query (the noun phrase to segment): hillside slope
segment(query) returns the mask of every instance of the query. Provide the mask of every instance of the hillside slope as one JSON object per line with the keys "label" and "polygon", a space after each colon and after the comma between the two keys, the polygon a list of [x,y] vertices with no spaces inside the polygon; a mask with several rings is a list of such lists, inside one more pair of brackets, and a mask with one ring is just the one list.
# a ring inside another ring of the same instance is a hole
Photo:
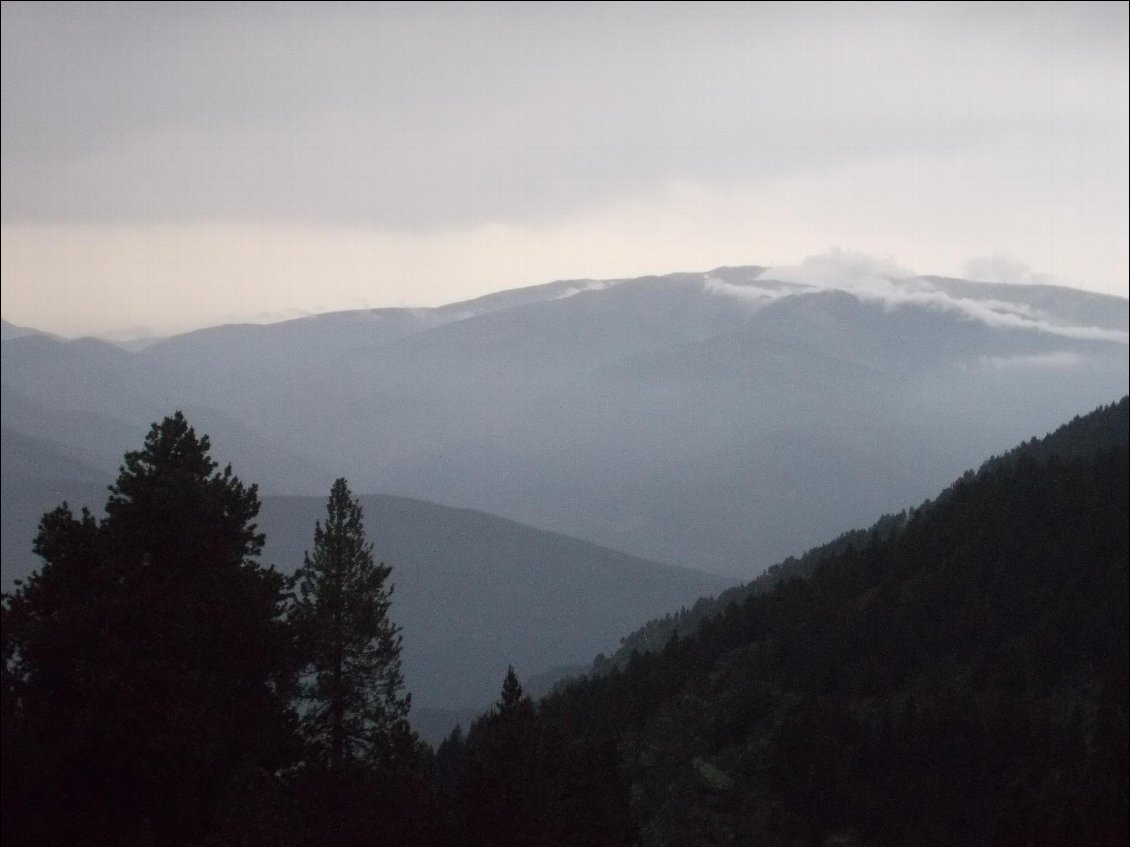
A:
{"label": "hillside slope", "polygon": [[646,844],[717,843],[976,844],[1125,844],[1127,833],[1128,510],[1130,473],[1125,426],[1111,446],[1107,424],[1125,419],[1125,402],[1099,411],[964,478],[886,538],[823,558],[808,579],[789,579],[766,593],[749,595],[658,653],[638,654],[622,669],[576,682],[543,702],[543,714],[578,737],[617,739]]}
{"label": "hillside slope", "polygon": [[[788,579],[809,577],[822,562],[848,550],[862,550],[905,529],[908,521],[918,511],[930,508],[933,502],[928,500],[917,507],[894,514],[885,515],[868,528],[849,531],[829,542],[815,547],[798,556],[791,556],[768,568],[765,573],[750,582],[728,589],[717,596],[700,598],[691,606],[649,621],[625,637],[616,652],[609,656],[600,656],[593,666],[593,671],[600,673],[625,664],[634,652],[652,652],[660,650],[674,637],[683,637],[694,632],[704,621],[720,614],[731,604],[744,602],[749,596],[764,594]],[[1024,457],[1041,459],[1087,457],[1125,443],[1130,426],[1130,396],[1073,420],[1041,438],[1033,438],[999,456],[987,460],[976,473],[984,474],[1001,465],[1018,461]],[[938,499],[944,499],[952,487],[941,493]]]}

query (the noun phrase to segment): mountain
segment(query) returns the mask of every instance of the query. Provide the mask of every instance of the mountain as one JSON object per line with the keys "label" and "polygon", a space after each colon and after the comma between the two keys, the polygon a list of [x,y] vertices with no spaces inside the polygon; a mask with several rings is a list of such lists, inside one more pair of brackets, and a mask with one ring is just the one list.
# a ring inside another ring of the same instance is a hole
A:
{"label": "mountain", "polygon": [[106,498],[106,477],[97,470],[81,462],[67,446],[47,438],[30,436],[4,426],[0,433],[0,566],[0,588],[8,590],[14,580],[25,576],[41,562],[32,553],[32,543],[43,514],[66,500],[77,507],[85,503],[100,509]]}
{"label": "mountain", "polygon": [[[151,412],[154,419],[161,417],[160,409],[175,405],[172,399],[147,398],[135,401],[126,398],[125,391],[117,392],[120,406],[109,401],[116,393],[102,381],[107,393],[98,402],[76,408],[54,405],[57,401],[30,386],[20,385],[18,390],[7,385],[0,389],[1,417],[6,431],[50,440],[55,451],[99,472],[104,479],[112,478],[126,449],[141,442],[148,428],[146,412]],[[333,474],[314,460],[279,445],[226,414],[209,407],[190,403],[182,403],[177,407],[190,416],[198,429],[209,434],[216,443],[215,457],[222,463],[234,462],[248,479],[271,478],[273,490],[278,493],[300,493],[320,484],[328,490]],[[65,375],[58,380],[58,397],[64,397],[68,392]],[[34,399],[23,391],[29,392],[41,399]],[[71,396],[79,396],[77,386]]]}
{"label": "mountain", "polygon": [[11,323],[6,320],[0,319],[0,341],[5,341],[37,334],[44,334],[37,330],[28,327],[20,326]]}
{"label": "mountain", "polygon": [[[181,407],[268,493],[321,496],[335,476],[346,471],[354,491],[382,492],[477,509],[648,558],[750,579],[774,561],[929,496],[968,466],[1083,409],[1113,400],[1129,387],[1127,300],[1052,286],[1012,286],[935,277],[796,280],[774,269],[744,267],[626,280],[556,282],[433,309],[385,309],[314,316],[272,325],[216,327],[159,341],[135,352],[86,340],[65,343],[36,336],[3,342],[4,427],[31,436],[50,435],[92,468],[110,465],[150,422]],[[9,397],[26,411],[8,413]],[[76,422],[65,435],[56,420]]]}
{"label": "mountain", "polygon": [[1127,838],[1128,686],[1130,619],[1127,518],[1130,507],[1127,407],[1127,399],[1074,421],[1041,441],[1032,441],[966,475],[886,534],[874,533],[866,544],[827,551],[806,578],[785,579],[766,591],[750,591],[654,652],[637,653],[621,666],[576,681],[542,701],[541,718],[586,744],[618,750],[644,844],[712,843],[819,844],[1124,844]]}

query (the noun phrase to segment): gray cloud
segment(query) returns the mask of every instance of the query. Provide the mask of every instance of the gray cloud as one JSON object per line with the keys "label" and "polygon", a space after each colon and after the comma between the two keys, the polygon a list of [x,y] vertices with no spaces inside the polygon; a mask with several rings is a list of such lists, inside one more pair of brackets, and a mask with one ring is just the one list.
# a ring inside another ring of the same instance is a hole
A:
{"label": "gray cloud", "polygon": [[749,185],[870,160],[951,158],[993,143],[1021,141],[1029,159],[1015,188],[1052,198],[1083,191],[1122,196],[1108,164],[1126,156],[1126,4],[1011,6],[685,6],[118,4],[3,4],[3,218],[5,222],[181,223],[214,221],[281,222],[437,230],[499,222],[536,224],[625,199],[649,198],[671,181]]}

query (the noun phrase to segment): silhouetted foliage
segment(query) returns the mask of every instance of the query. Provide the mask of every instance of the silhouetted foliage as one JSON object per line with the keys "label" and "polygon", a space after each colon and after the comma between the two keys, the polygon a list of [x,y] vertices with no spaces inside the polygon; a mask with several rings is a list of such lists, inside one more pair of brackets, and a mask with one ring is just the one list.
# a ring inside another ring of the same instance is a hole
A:
{"label": "silhouetted foliage", "polygon": [[371,543],[366,539],[361,508],[351,494],[345,479],[339,479],[332,485],[325,524],[316,523],[314,549],[294,576],[298,594],[292,615],[306,667],[301,690],[302,726],[313,756],[333,768],[348,760],[376,765],[388,763],[400,747],[414,745],[407,722],[411,695],[405,694],[400,654],[402,635],[389,616],[393,586],[387,582],[392,568],[374,560]]}
{"label": "silhouetted foliage", "polygon": [[534,847],[556,845],[613,845],[634,843],[626,785],[620,777],[614,753],[580,744],[541,720],[510,667],[495,707],[471,727],[464,750],[459,750],[460,736],[454,733],[444,744],[443,755],[450,768],[461,778],[447,780],[459,786],[453,799],[461,816],[454,837],[455,843],[500,847]]}
{"label": "silhouetted foliage", "polygon": [[307,749],[307,762],[287,779],[293,795],[294,834],[302,844],[331,847],[366,844],[434,844],[440,835],[442,819],[432,798],[429,754],[407,723],[411,695],[405,694],[400,654],[402,637],[391,617],[391,567],[376,562],[364,529],[362,511],[344,479],[338,479],[331,488],[325,523],[315,525],[314,549],[292,579],[298,593],[290,616],[304,666],[297,705]]}
{"label": "silhouetted foliage", "polygon": [[5,727],[18,726],[18,741],[5,740],[5,838],[44,844],[191,844],[203,838],[216,823],[217,812],[248,773],[272,774],[296,754],[288,703],[292,655],[283,619],[283,579],[252,560],[263,544],[253,522],[259,506],[255,487],[245,488],[228,468],[217,472],[206,437],[198,438],[180,413],[153,426],[141,451],[128,453],[100,523],[84,510],[77,518],[65,505],[44,516],[35,547],[45,566],[5,600]]}

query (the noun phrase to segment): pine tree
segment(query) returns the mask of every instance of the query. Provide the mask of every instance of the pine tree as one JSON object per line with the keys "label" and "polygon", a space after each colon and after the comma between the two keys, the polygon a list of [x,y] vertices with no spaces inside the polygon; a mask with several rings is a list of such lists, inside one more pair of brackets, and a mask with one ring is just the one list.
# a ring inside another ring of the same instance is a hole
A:
{"label": "pine tree", "polygon": [[283,618],[283,578],[253,561],[264,540],[252,523],[259,507],[255,486],[246,489],[228,468],[218,472],[206,436],[198,437],[180,412],[153,426],[141,451],[128,453],[100,522],[85,510],[77,518],[65,505],[43,517],[35,548],[46,564],[4,601],[5,692],[16,694],[5,705],[5,729],[16,727],[18,738],[5,738],[5,774],[20,790],[5,799],[4,834],[19,842],[68,844],[197,843],[215,829],[215,814],[248,773],[270,774],[287,764],[290,716],[285,692],[290,678],[290,641]]}
{"label": "pine tree", "polygon": [[298,592],[294,617],[307,666],[302,687],[302,724],[313,754],[333,769],[347,762],[380,764],[396,757],[411,740],[407,722],[411,696],[403,692],[400,629],[389,617],[393,586],[388,581],[392,567],[374,561],[371,543],[366,540],[361,507],[351,494],[346,479],[337,479],[331,488],[325,524],[316,523],[313,553],[309,553],[295,576]]}
{"label": "pine tree", "polygon": [[495,707],[496,713],[504,719],[514,719],[520,714],[532,713],[532,700],[525,693],[511,664],[504,680],[499,701]]}

